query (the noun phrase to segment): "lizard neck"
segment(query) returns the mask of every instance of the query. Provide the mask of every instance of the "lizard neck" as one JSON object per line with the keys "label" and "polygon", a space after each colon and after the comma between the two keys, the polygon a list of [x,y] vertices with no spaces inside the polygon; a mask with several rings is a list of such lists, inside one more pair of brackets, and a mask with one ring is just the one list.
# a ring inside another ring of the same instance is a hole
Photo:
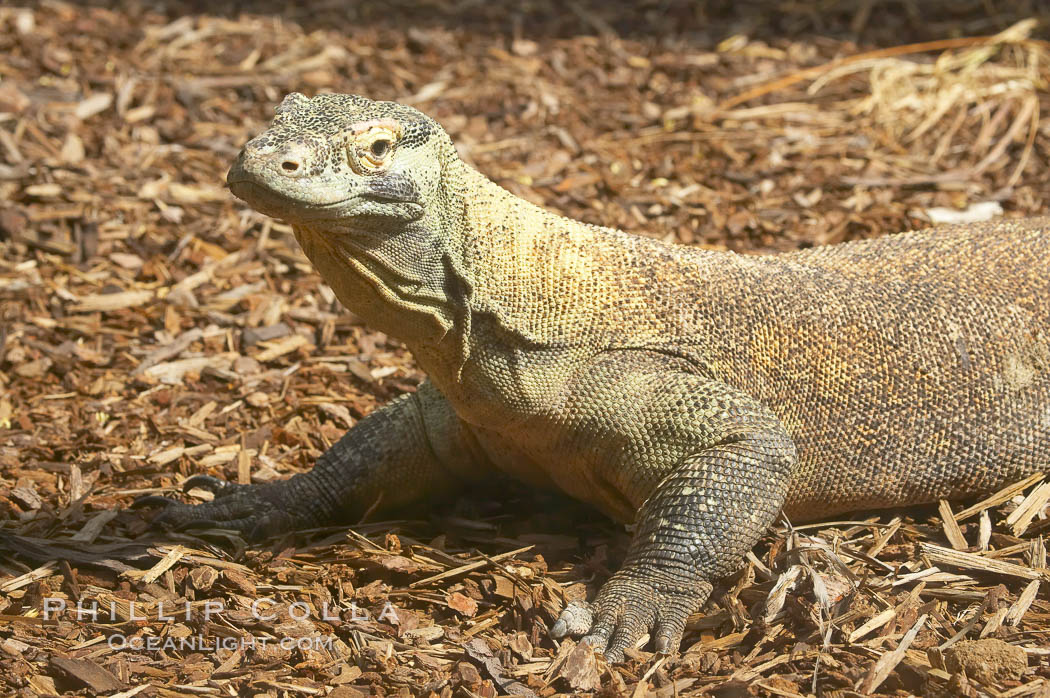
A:
{"label": "lizard neck", "polygon": [[[587,322],[580,314],[589,312],[594,303],[588,300],[594,285],[607,270],[600,269],[601,264],[619,263],[622,255],[611,242],[633,237],[621,232],[590,225],[560,216],[512,194],[470,167],[463,165],[470,193],[463,198],[464,261],[473,281],[471,309],[475,323],[482,319],[498,330],[506,342],[536,346],[561,345],[574,339]],[[565,331],[570,328],[574,337],[566,336]],[[491,343],[494,337],[486,337],[486,342]]]}
{"label": "lizard neck", "polygon": [[580,340],[578,330],[588,310],[587,295],[596,277],[595,239],[605,236],[629,236],[564,218],[511,194],[453,155],[442,165],[442,186],[433,195],[424,218],[362,251],[362,235],[351,235],[340,255],[323,254],[316,257],[347,259],[354,273],[325,273],[319,260],[303,245],[341,301],[370,325],[404,341],[426,372],[445,386],[458,381],[474,350],[505,353]]}
{"label": "lizard neck", "polygon": [[646,257],[640,246],[666,247],[654,241],[564,218],[511,194],[450,152],[442,164],[441,185],[431,194],[422,219],[388,229],[352,227],[316,229],[300,224],[293,226],[302,248],[343,304],[371,326],[405,342],[423,369],[445,387],[458,382],[473,353],[478,362],[490,365],[493,352],[508,358],[520,352],[547,348],[557,350],[583,345],[599,348],[613,339],[617,324],[611,316],[621,311],[596,301],[627,280],[644,274],[637,261]]}
{"label": "lizard neck", "polygon": [[[465,342],[469,335],[469,318],[465,315],[469,307],[471,283],[463,268],[462,255],[456,238],[434,233],[444,224],[440,216],[427,215],[423,219],[385,229],[373,221],[367,227],[351,227],[345,223],[320,227],[295,223],[293,230],[303,250],[343,305],[360,317],[368,326],[400,339],[416,353],[422,352],[450,365],[463,364],[466,351]],[[436,210],[445,210],[443,202]]]}

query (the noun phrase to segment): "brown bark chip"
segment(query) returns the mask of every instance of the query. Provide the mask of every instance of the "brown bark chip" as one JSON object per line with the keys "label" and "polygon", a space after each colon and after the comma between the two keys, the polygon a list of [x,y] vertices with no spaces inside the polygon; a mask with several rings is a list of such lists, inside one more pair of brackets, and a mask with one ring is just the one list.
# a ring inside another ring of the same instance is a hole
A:
{"label": "brown bark chip", "polygon": [[987,638],[976,640],[962,640],[944,651],[945,668],[951,672],[965,672],[968,678],[983,683],[1000,683],[1006,680],[1018,680],[1028,668],[1027,655],[1022,648],[994,638]]}

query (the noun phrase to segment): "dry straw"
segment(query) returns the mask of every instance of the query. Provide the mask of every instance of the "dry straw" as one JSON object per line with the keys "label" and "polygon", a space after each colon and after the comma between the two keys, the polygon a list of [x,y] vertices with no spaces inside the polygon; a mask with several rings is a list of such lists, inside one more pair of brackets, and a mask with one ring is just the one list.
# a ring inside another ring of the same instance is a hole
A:
{"label": "dry straw", "polygon": [[[752,89],[719,105],[723,113],[750,100],[785,89],[800,82],[812,80],[805,93],[813,98],[835,82],[867,74],[869,85],[863,97],[832,106],[842,110],[840,127],[859,131],[855,116],[867,117],[880,145],[892,151],[897,177],[877,181],[856,179],[853,184],[906,184],[939,183],[972,179],[1006,161],[1002,156],[1013,142],[1024,142],[1023,150],[1006,182],[1006,189],[1016,185],[1030,160],[1040,121],[1039,93],[1050,83],[1050,43],[1030,38],[1038,22],[1028,18],[993,36],[951,39],[894,47],[857,55],[798,72]],[[934,61],[920,59],[924,53],[943,51]],[[916,158],[907,157],[913,152],[923,154]]]}

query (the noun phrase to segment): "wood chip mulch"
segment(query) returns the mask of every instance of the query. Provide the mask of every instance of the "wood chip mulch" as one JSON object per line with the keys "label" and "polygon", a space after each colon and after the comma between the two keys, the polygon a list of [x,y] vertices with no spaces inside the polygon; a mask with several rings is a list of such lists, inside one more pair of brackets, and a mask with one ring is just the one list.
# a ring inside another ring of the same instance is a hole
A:
{"label": "wood chip mulch", "polygon": [[220,531],[165,535],[128,504],[142,493],[177,495],[179,482],[195,472],[260,483],[302,471],[363,414],[418,383],[422,376],[399,342],[366,328],[336,304],[282,225],[245,209],[223,187],[225,171],[242,143],[261,130],[284,93],[332,90],[411,102],[443,122],[467,158],[504,187],[569,216],[685,243],[744,252],[783,250],[888,233],[949,219],[1050,214],[1050,14],[1042,1],[675,2],[385,3],[72,3],[47,1],[0,9],[0,688],[4,695],[543,696],[597,692],[606,696],[1050,696],[1050,579],[1046,551],[1050,479],[1037,475],[983,500],[868,514],[808,527],[781,522],[691,621],[680,656],[660,659],[641,647],[615,667],[570,641],[555,643],[545,631],[567,600],[592,596],[624,555],[627,533],[572,501],[507,483],[387,520],[300,534],[252,546]]}

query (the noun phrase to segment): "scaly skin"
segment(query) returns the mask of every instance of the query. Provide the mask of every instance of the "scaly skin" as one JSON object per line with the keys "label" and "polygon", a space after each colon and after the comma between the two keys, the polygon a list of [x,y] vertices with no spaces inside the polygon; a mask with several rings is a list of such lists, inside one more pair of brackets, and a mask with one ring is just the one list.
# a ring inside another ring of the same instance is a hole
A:
{"label": "scaly skin", "polygon": [[227,178],[233,192],[259,211],[290,222],[304,250],[342,302],[374,327],[404,340],[430,378],[415,397],[403,398],[362,421],[308,473],[274,485],[226,486],[211,478],[218,499],[196,507],[174,503],[158,519],[175,527],[204,522],[258,535],[314,525],[380,505],[394,505],[452,489],[458,481],[498,468],[532,484],[558,488],[637,528],[624,566],[603,586],[593,605],[572,604],[551,630],[555,635],[580,634],[614,661],[646,631],[662,653],[676,650],[688,615],[704,604],[714,579],[733,571],[781,510],[801,521],[855,509],[903,505],[981,494],[1047,465],[1050,452],[1050,220],[1009,221],[909,233],[774,256],[743,256],[675,246],[569,220],[517,199],[459,160],[448,136],[436,123],[413,108],[344,95],[289,95],[269,130],[246,145]]}

